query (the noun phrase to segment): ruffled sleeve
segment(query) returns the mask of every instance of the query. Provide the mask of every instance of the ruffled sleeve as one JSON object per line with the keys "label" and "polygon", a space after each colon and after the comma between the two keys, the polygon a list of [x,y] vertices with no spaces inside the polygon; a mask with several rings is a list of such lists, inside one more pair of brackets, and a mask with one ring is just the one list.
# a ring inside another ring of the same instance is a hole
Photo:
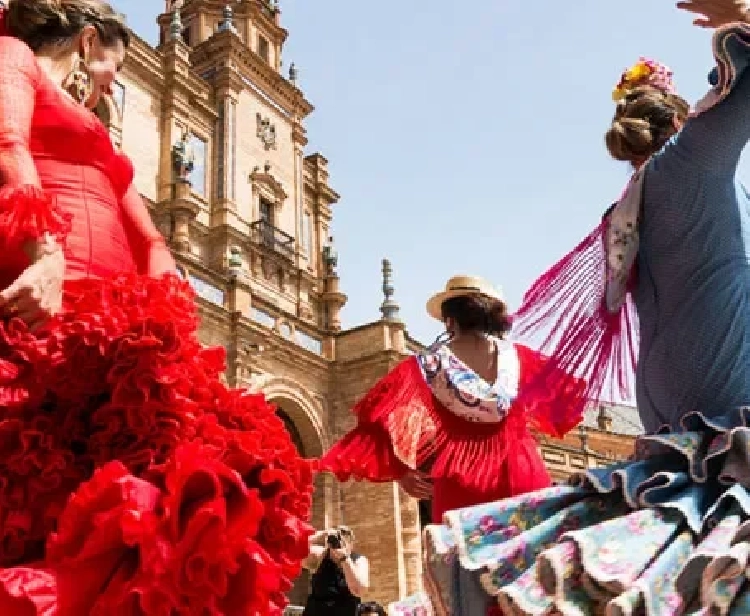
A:
{"label": "ruffled sleeve", "polygon": [[69,228],[69,218],[59,211],[52,198],[43,191],[29,148],[29,142],[36,94],[41,78],[41,71],[31,50],[23,42],[11,37],[0,37],[0,238],[6,250],[16,250],[29,240],[34,240],[48,233],[60,240],[64,238]]}
{"label": "ruffled sleeve", "polygon": [[433,397],[424,377],[416,357],[410,357],[399,364],[376,384],[354,407],[353,412],[357,418],[357,425],[330,449],[319,462],[318,470],[332,472],[341,482],[351,478],[373,481],[392,481],[400,479],[410,470],[416,470],[428,460],[434,449],[438,433],[433,416]]}
{"label": "ruffled sleeve", "polygon": [[[583,379],[567,374],[561,369],[551,364],[551,359],[523,345],[516,345],[521,367],[521,375],[518,401],[525,409],[530,423],[535,429],[555,437],[560,437],[579,424],[582,418],[580,401],[586,390],[586,383]],[[547,387],[541,388],[538,381],[543,377]]]}
{"label": "ruffled sleeve", "polygon": [[712,44],[716,66],[710,77],[712,87],[705,97],[697,103],[691,116],[675,139],[675,146],[679,151],[678,158],[718,174],[733,175],[739,163],[742,152],[750,139],[750,73],[747,69],[750,64],[750,24],[736,23],[718,28],[714,34]]}

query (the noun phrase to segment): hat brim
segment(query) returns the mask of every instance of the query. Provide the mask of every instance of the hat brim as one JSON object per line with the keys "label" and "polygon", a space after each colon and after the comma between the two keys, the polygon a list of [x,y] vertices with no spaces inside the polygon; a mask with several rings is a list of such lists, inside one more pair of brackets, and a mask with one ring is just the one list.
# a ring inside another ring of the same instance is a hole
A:
{"label": "hat brim", "polygon": [[498,295],[477,291],[466,292],[466,290],[454,289],[455,290],[444,291],[437,293],[430,298],[426,305],[427,314],[440,322],[444,321],[442,314],[442,307],[443,303],[450,299],[458,297],[480,296],[495,300],[505,304],[504,298]]}

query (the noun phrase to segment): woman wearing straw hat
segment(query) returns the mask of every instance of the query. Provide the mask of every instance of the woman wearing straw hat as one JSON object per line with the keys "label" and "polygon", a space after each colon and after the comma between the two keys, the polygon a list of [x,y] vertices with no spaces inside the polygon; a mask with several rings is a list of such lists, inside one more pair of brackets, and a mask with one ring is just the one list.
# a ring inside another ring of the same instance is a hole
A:
{"label": "woman wearing straw hat", "polygon": [[[433,519],[440,520],[446,511],[534,490],[551,484],[529,425],[553,435],[561,435],[578,423],[580,416],[567,411],[564,401],[550,396],[532,401],[520,395],[526,382],[533,380],[545,363],[541,356],[525,347],[504,340],[511,325],[502,293],[480,277],[455,276],[426,303],[429,315],[445,324],[446,332],[428,351],[404,360],[370,390],[354,408],[359,424],[330,449],[321,460],[320,469],[334,473],[340,480],[399,481],[405,490],[417,498],[432,497]],[[568,387],[579,384],[573,379],[568,379]]]}
{"label": "woman wearing straw hat", "polygon": [[[634,373],[638,411],[647,433],[637,439],[632,460],[576,473],[569,484],[445,514],[445,527],[428,529],[428,568],[437,596],[450,595],[453,616],[476,613],[460,606],[475,590],[493,598],[505,615],[541,616],[549,614],[627,616],[750,615],[750,196],[736,176],[741,157],[750,139],[750,10],[738,0],[681,0],[677,6],[697,14],[696,24],[717,28],[712,41],[716,68],[711,74],[711,90],[693,109],[676,91],[669,68],[645,57],[623,73],[612,95],[616,105],[604,142],[613,158],[631,163],[634,173],[623,195],[591,234],[531,286],[514,318],[514,334],[534,334],[557,368],[574,365],[587,384],[581,401],[602,399],[608,387],[628,386]],[[459,553],[450,575],[439,576],[441,555]],[[460,584],[472,575],[475,587]],[[534,383],[525,388],[529,396],[538,385]]]}

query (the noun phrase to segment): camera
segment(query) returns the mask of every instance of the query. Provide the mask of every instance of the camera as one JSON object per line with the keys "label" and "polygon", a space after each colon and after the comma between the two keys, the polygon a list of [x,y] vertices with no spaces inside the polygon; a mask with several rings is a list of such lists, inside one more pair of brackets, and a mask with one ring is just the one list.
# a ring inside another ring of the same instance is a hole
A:
{"label": "camera", "polygon": [[342,540],[340,532],[333,532],[329,533],[326,539],[326,544],[329,548],[336,549],[341,549],[342,545]]}

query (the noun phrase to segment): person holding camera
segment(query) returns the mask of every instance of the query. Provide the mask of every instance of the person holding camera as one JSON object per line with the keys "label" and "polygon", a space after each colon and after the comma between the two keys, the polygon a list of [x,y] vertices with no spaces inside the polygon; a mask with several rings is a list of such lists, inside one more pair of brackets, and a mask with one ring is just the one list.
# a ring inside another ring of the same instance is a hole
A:
{"label": "person holding camera", "polygon": [[315,532],[310,538],[310,553],[303,566],[312,572],[311,590],[302,616],[356,616],[362,595],[369,587],[369,563],[366,557],[353,551],[355,540],[354,532],[347,526],[340,526],[333,529]]}

